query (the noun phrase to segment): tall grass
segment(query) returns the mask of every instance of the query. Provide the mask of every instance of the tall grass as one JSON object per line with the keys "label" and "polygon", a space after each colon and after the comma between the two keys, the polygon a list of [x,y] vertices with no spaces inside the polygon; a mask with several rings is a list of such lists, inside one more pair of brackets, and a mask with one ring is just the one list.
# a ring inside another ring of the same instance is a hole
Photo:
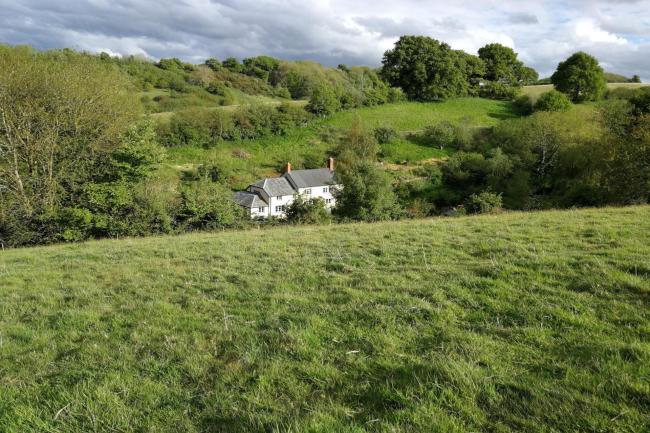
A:
{"label": "tall grass", "polygon": [[533,213],[387,223],[275,229],[139,239],[111,240],[0,252],[0,432],[118,432],[556,432],[560,431],[637,432],[650,430],[650,238],[650,207]]}

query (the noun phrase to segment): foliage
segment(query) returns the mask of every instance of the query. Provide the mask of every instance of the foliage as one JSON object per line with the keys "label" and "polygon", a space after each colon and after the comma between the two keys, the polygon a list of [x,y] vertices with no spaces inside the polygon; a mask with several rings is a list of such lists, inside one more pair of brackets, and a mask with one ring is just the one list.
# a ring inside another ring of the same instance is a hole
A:
{"label": "foliage", "polygon": [[201,181],[184,185],[181,191],[181,197],[180,208],[178,217],[180,222],[185,230],[201,230],[240,227],[248,220],[243,209],[233,201],[232,191],[217,183],[206,181]]}
{"label": "foliage", "polygon": [[519,92],[518,88],[499,82],[486,82],[479,90],[479,96],[486,98],[500,100],[505,100],[510,101],[516,98]]}
{"label": "foliage", "polygon": [[392,86],[401,88],[407,95],[411,99],[422,101],[431,101],[466,95],[468,88],[466,73],[459,66],[458,55],[446,44],[431,38],[422,36],[402,36],[395,44],[394,48],[385,52],[383,59],[382,75]]}
{"label": "foliage", "polygon": [[518,60],[517,55],[512,48],[496,43],[491,43],[479,49],[478,52],[479,58],[485,63],[485,79],[499,84],[513,86],[519,85],[522,80],[522,71],[525,75],[525,81],[530,80],[532,74],[529,69],[523,70],[524,66],[522,62]]}
{"label": "foliage", "polygon": [[559,63],[557,69],[550,79],[557,90],[568,95],[573,102],[580,102],[597,100],[604,94],[606,87],[606,82],[603,69],[599,65],[598,61],[593,57],[583,52],[577,52],[564,61]]}
{"label": "foliage", "polygon": [[323,224],[331,220],[331,214],[326,208],[324,200],[321,198],[315,198],[307,199],[300,195],[296,195],[291,203],[286,207],[285,212],[287,222],[295,224]]}
{"label": "foliage", "polygon": [[313,89],[308,105],[306,107],[307,110],[317,116],[329,116],[340,108],[340,103],[333,89],[329,85],[321,84]]}
{"label": "foliage", "polygon": [[468,213],[473,214],[498,213],[502,210],[502,198],[501,194],[497,194],[490,191],[484,191],[477,194],[476,193],[469,196],[465,203],[465,208]]}
{"label": "foliage", "polygon": [[393,128],[389,127],[378,127],[374,129],[374,134],[375,138],[379,144],[388,144],[394,140],[398,137],[398,133]]}
{"label": "foliage", "polygon": [[533,113],[534,108],[533,106],[533,102],[532,98],[528,95],[523,94],[517,97],[513,102],[514,109],[519,115],[523,116],[527,116]]}
{"label": "foliage", "polygon": [[564,94],[560,92],[555,90],[551,90],[542,94],[534,104],[534,111],[560,112],[564,112],[569,110],[572,106],[571,102]]}

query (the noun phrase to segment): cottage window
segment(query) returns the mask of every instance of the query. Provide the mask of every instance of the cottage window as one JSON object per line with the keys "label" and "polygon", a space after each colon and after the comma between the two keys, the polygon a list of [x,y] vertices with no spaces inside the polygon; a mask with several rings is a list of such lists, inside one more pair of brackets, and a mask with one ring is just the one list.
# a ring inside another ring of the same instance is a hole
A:
{"label": "cottage window", "polygon": [[259,213],[261,213],[265,212],[265,207],[259,207],[258,210]]}
{"label": "cottage window", "polygon": [[305,189],[304,192],[305,194],[310,195],[311,195],[311,189]]}
{"label": "cottage window", "polygon": [[323,193],[328,193],[329,191],[329,187],[324,187],[323,189]]}
{"label": "cottage window", "polygon": [[276,198],[278,201],[282,201],[282,196],[276,196]]}
{"label": "cottage window", "polygon": [[283,205],[279,206],[276,206],[275,209],[276,212],[283,212],[285,210],[285,206]]}
{"label": "cottage window", "polygon": [[331,204],[332,200],[333,199],[327,199],[325,200],[326,204]]}

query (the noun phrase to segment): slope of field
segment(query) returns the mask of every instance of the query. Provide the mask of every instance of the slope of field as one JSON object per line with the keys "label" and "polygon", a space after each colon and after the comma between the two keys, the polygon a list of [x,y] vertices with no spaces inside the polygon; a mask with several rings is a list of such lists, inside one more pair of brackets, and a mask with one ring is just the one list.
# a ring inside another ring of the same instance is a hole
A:
{"label": "slope of field", "polygon": [[650,430],[650,206],[632,208],[530,213],[389,223],[276,229],[95,242],[0,252],[0,432],[368,432],[567,431],[638,432]]}
{"label": "slope of field", "polygon": [[[462,123],[472,127],[492,126],[504,119],[515,117],[511,103],[477,98],[461,98],[438,103],[424,103],[406,102],[341,112],[308,127],[295,129],[285,136],[272,136],[257,140],[245,140],[234,142],[221,142],[209,149],[187,146],[170,148],[168,152],[168,165],[176,169],[184,170],[199,164],[216,163],[234,179],[232,188],[243,188],[260,177],[277,175],[287,161],[291,161],[294,167],[313,167],[323,163],[327,154],[334,146],[322,136],[329,130],[343,130],[349,127],[355,118],[359,118],[370,132],[378,126],[392,127],[400,134],[392,143],[382,146],[382,160],[391,163],[417,163],[423,160],[449,156],[450,149],[441,150],[436,147],[423,144],[408,135],[445,120],[454,123]],[[242,150],[248,155],[245,159],[239,156]]]}
{"label": "slope of field", "polygon": [[[545,84],[543,85],[538,85],[524,86],[522,89],[522,93],[530,96],[535,99],[543,93],[553,89],[553,84]],[[608,89],[622,88],[635,88],[648,86],[650,84],[644,83],[608,83],[607,85]]]}

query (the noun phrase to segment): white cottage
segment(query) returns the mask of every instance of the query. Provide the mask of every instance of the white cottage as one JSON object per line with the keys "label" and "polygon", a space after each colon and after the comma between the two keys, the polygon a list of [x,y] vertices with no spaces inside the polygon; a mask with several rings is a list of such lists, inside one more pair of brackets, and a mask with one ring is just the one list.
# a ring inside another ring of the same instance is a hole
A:
{"label": "white cottage", "polygon": [[263,179],[249,186],[245,191],[240,191],[235,194],[235,201],[249,211],[251,218],[267,218],[272,217],[281,218],[285,217],[285,209],[294,199],[297,194],[306,199],[319,198],[323,199],[327,208],[331,209],[335,204],[334,191],[342,185],[337,183],[334,167],[334,159],[330,157],[326,168],[302,170],[292,170],[289,162],[286,167],[285,172],[281,177]]}

